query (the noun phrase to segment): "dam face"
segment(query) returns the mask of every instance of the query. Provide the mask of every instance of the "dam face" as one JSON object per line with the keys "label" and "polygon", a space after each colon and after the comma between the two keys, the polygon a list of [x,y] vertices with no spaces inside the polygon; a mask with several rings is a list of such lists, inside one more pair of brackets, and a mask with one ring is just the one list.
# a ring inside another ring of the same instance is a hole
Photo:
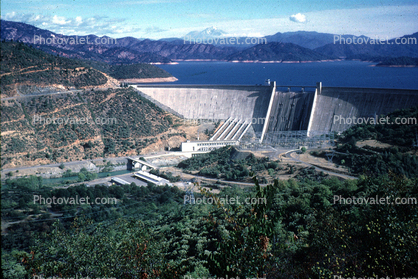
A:
{"label": "dam face", "polygon": [[325,87],[318,94],[317,92],[310,126],[310,130],[317,131],[332,131],[341,132],[353,125],[348,124],[343,121],[335,121],[334,116],[342,118],[369,118],[390,113],[398,109],[403,109],[418,106],[418,90],[383,89],[361,88],[351,88]]}
{"label": "dam face", "polygon": [[202,85],[190,85],[168,86],[164,85],[158,86],[142,86],[138,85],[134,87],[141,92],[141,95],[147,98],[166,110],[186,119],[199,119],[216,121],[231,118],[251,123],[255,133],[261,134],[264,123],[266,118],[272,90],[271,86],[246,86],[210,85],[206,86]]}
{"label": "dam face", "polygon": [[265,115],[270,98],[271,91],[270,86],[191,86],[185,85],[181,86],[135,86],[138,90],[144,93],[151,98],[175,110],[178,114],[187,119],[226,119],[229,117],[246,118],[250,118],[254,115]]}
{"label": "dam face", "polygon": [[274,82],[268,86],[220,85],[133,85],[142,95],[166,110],[186,119],[223,120],[232,119],[250,124],[259,142],[275,144],[278,136],[286,132],[297,132],[302,135],[309,136],[334,132],[341,132],[355,124],[335,120],[336,117],[343,118],[369,118],[389,113],[399,109],[403,109],[418,106],[418,90],[358,88],[322,87],[320,83],[309,91],[298,92],[290,90],[278,90]]}

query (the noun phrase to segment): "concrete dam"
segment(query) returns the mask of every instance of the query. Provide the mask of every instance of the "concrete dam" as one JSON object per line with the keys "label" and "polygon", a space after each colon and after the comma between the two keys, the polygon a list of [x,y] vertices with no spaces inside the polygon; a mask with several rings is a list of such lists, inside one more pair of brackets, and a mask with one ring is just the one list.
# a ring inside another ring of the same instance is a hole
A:
{"label": "concrete dam", "polygon": [[342,132],[354,124],[350,121],[335,121],[336,117],[343,118],[369,118],[390,113],[398,109],[403,109],[418,106],[418,90],[324,87],[319,83],[315,86],[276,86],[275,81],[267,85],[248,86],[244,85],[133,85],[142,96],[150,100],[165,110],[185,119],[211,120],[215,122],[220,120],[224,121],[224,125],[217,130],[218,138],[214,137],[210,140],[224,140],[241,139],[244,133],[252,135],[252,139],[258,142],[268,144],[278,144],[283,136],[291,133],[308,137],[335,132]]}

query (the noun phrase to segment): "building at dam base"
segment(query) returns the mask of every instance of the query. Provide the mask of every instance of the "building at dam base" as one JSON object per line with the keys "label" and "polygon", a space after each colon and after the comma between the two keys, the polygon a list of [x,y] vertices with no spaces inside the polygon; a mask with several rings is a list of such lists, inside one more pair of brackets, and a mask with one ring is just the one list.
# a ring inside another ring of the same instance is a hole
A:
{"label": "building at dam base", "polygon": [[211,138],[212,141],[226,140],[252,141],[266,144],[279,145],[293,137],[320,137],[344,131],[354,124],[351,120],[361,118],[368,119],[387,114],[399,109],[403,109],[418,106],[418,90],[329,87],[323,87],[320,82],[315,86],[278,86],[274,81],[267,85],[248,86],[242,85],[132,85],[141,95],[150,100],[162,108],[184,119],[194,119],[224,122],[223,128],[218,129],[218,134]]}

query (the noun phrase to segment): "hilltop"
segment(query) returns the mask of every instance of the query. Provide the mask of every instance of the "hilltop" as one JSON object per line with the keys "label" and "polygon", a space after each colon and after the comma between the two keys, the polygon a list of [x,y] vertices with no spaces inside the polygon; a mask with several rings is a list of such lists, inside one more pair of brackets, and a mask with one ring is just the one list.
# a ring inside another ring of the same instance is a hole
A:
{"label": "hilltop", "polygon": [[6,42],[2,42],[1,45],[1,95],[9,97],[21,93],[20,89],[36,86],[39,87],[48,87],[62,90],[71,87],[82,88],[88,86],[97,86],[106,84],[108,80],[104,74],[97,70],[80,61],[70,59],[52,55],[33,48],[22,43]]}
{"label": "hilltop", "polygon": [[1,73],[0,71],[2,97],[9,97],[37,93],[51,93],[71,89],[85,89],[95,87],[101,87],[108,88],[118,86],[119,82],[116,80],[153,78],[173,78],[169,73],[153,65],[148,64],[110,65],[104,62],[72,59],[50,54],[20,42],[1,42]]}

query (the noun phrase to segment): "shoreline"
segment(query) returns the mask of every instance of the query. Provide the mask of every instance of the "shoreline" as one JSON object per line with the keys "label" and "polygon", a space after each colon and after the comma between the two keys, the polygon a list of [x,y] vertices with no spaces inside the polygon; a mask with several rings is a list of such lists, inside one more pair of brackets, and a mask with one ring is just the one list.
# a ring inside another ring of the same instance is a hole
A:
{"label": "shoreline", "polygon": [[169,82],[173,82],[178,80],[177,78],[173,77],[166,77],[164,78],[139,78],[125,79],[121,79],[117,80],[120,82],[133,83],[152,83]]}
{"label": "shoreline", "polygon": [[292,61],[274,60],[265,60],[267,61],[261,60],[241,60],[243,61],[237,60],[227,61],[225,62],[236,63],[278,63],[289,64],[310,63],[314,63],[331,62],[342,61],[342,59],[328,59],[326,60],[316,60],[310,61],[312,60],[302,61]]}
{"label": "shoreline", "polygon": [[376,64],[378,65],[372,65],[370,66],[377,67],[385,67],[400,68],[413,68],[418,67],[418,65],[390,65],[380,64],[382,65]]}
{"label": "shoreline", "polygon": [[239,63],[289,63],[313,63],[330,62],[343,61],[343,59],[335,59],[317,60],[309,61],[311,60],[303,61],[293,61],[273,60],[228,60],[208,59],[177,59],[172,61],[176,61],[176,63],[165,63],[168,64],[180,64],[177,62],[218,62]]}
{"label": "shoreline", "polygon": [[177,62],[171,62],[167,63],[159,62],[151,62],[148,64],[155,65],[174,65],[179,63]]}
{"label": "shoreline", "polygon": [[369,63],[374,63],[374,65],[368,65],[371,67],[390,67],[407,68],[411,68],[418,67],[418,65],[378,65],[378,63],[374,61],[363,60],[357,59],[345,59],[340,58],[336,59],[331,59],[319,60],[309,61],[311,60],[303,61],[294,61],[272,60],[233,60],[229,61],[229,60],[205,59],[180,59],[172,60],[176,62],[164,63],[149,63],[156,65],[178,65],[178,62],[217,62],[240,63],[249,63],[270,64],[276,63],[289,64],[313,63],[333,62],[348,61],[355,61]]}

